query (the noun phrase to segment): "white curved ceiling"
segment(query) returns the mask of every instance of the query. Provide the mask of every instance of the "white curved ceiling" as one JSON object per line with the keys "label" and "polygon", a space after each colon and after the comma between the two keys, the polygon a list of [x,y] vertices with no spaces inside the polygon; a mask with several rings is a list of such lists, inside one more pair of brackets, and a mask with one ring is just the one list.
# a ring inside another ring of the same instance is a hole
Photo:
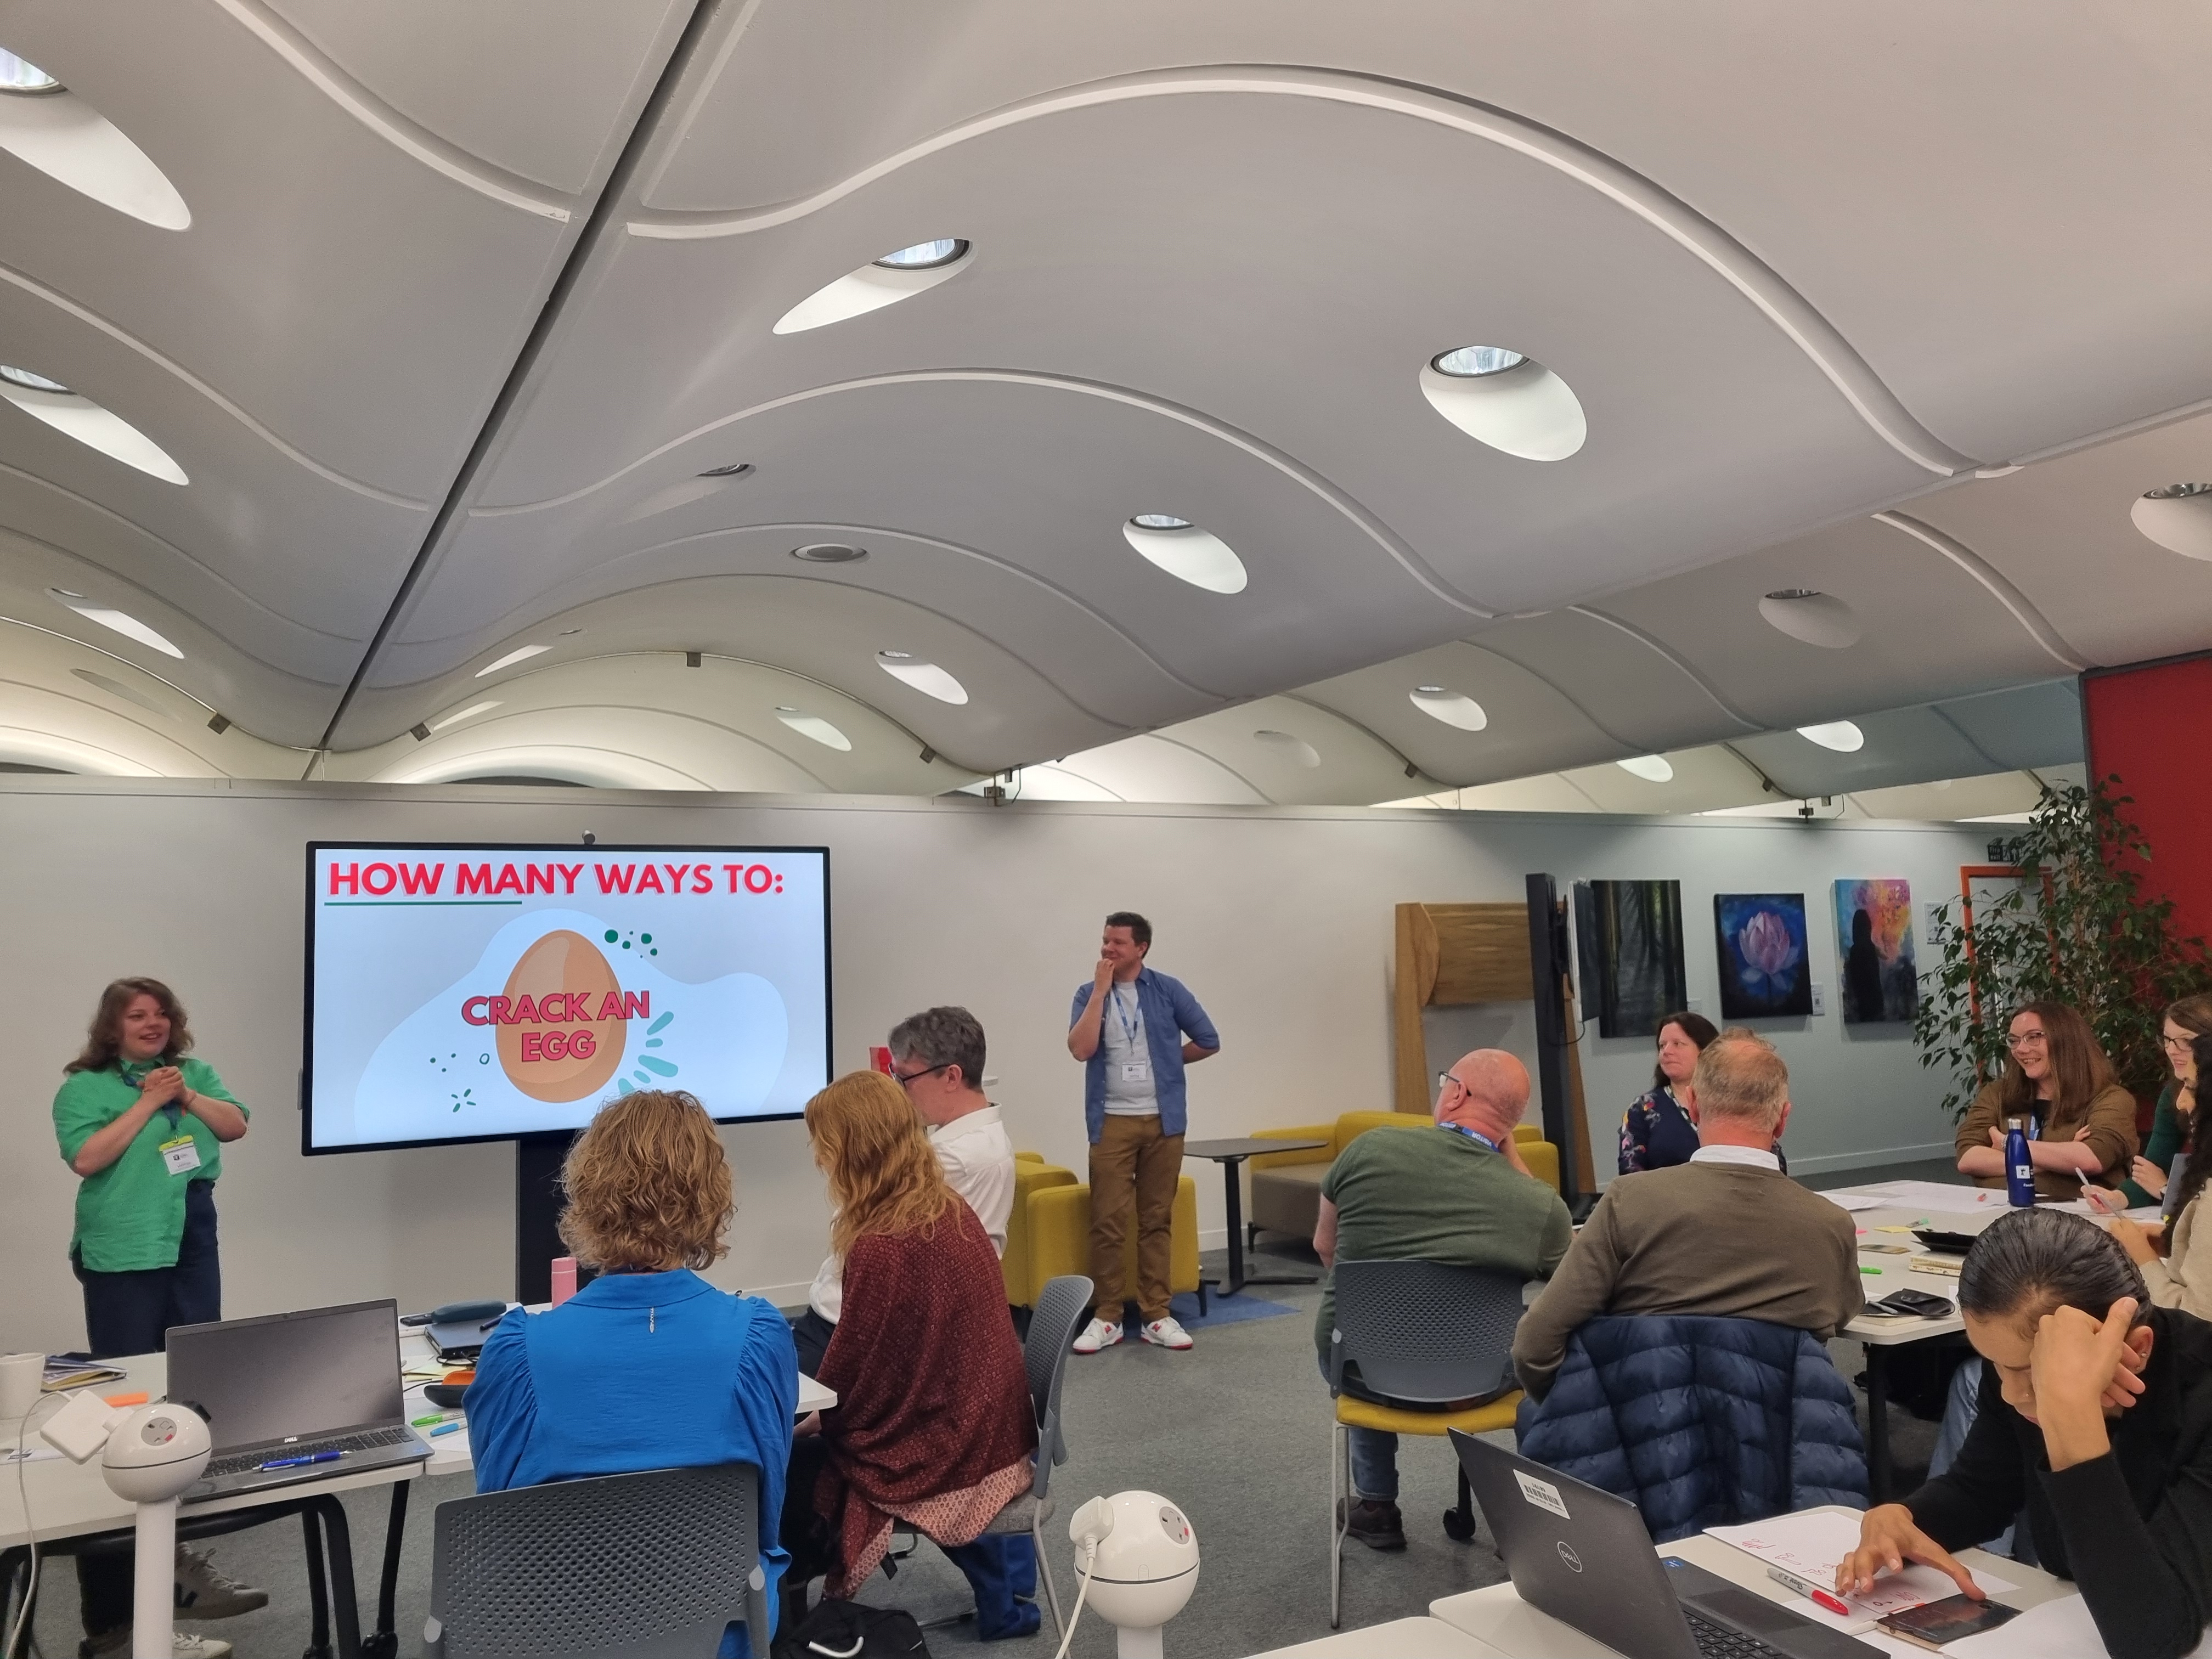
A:
{"label": "white curved ceiling", "polygon": [[[2045,685],[2083,668],[2212,647],[2212,570],[2145,542],[2126,513],[2147,488],[2212,477],[2212,224],[2185,210],[2212,143],[2212,22],[2174,6],[2119,14],[2033,0],[1775,11],[1727,0],[1634,17],[1612,7],[1251,0],[1043,12],[1005,0],[888,9],[855,0],[179,1],[120,28],[67,0],[21,0],[0,39],[130,134],[190,206],[184,231],[131,220],[0,154],[0,359],[65,383],[146,433],[191,478],[180,488],[131,471],[0,403],[0,723],[86,763],[428,779],[499,771],[665,787],[924,790],[1054,758],[1065,790],[1211,789],[1212,799],[1378,800],[1666,753],[1819,792],[2061,763],[2080,747]],[[1477,343],[1526,351],[1573,386],[1589,436],[1563,461],[1520,460],[1473,441],[1430,408],[1419,377],[1437,352]],[[945,281],[865,316],[780,337],[771,325],[800,298],[884,252],[938,236],[972,245]],[[1139,512],[1190,519],[1235,550],[1249,582],[1233,596],[1185,584],[1133,554],[1121,527]],[[120,658],[234,724],[200,737],[76,673]],[[1759,599],[1803,587],[1851,606],[1860,638],[1829,651],[1768,627]],[[88,633],[51,587],[129,612],[179,644],[183,662]],[[969,696],[939,703],[881,672],[885,649],[938,663]],[[1850,716],[1869,734],[1856,757],[1808,757],[1790,727]],[[855,744],[839,755],[776,720],[799,686]],[[1421,684],[1473,696],[1488,724],[1462,732],[1408,702]],[[808,565],[792,549],[830,540],[866,558]],[[20,652],[35,627],[97,645]],[[501,709],[408,736],[489,697]]]}

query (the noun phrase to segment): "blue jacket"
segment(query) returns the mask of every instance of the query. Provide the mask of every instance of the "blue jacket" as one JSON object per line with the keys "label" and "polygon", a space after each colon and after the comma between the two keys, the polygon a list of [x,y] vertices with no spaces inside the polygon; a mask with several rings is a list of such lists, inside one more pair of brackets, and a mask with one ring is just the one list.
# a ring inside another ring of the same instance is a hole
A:
{"label": "blue jacket", "polygon": [[[1185,1066],[1181,1049],[1185,1038],[1209,1050],[1219,1049],[1218,1034],[1203,1009],[1181,981],[1143,967],[1134,982],[1144,1026],[1163,1135],[1183,1134],[1187,1121]],[[1102,1041],[1085,1066],[1085,1114],[1088,1139],[1096,1145],[1103,1133],[1107,1082],[1105,1043]],[[1070,1030],[1079,1022],[1092,994],[1094,981],[1085,981],[1076,992],[1070,1013]]]}
{"label": "blue jacket", "polygon": [[1541,1404],[1523,1399],[1516,1434],[1522,1455],[1636,1503],[1655,1542],[1680,1539],[1715,1524],[1741,1523],[1825,1504],[1867,1507],[1868,1476],[1851,1392],[1818,1340],[1802,1330],[1759,1321],[1682,1316],[1607,1316],[1590,1320],[1574,1334],[1553,1386]]}
{"label": "blue jacket", "polygon": [[[773,1631],[779,1583],[789,1559],[778,1535],[797,1398],[797,1360],[789,1325],[767,1301],[721,1292],[694,1273],[602,1275],[561,1307],[537,1316],[513,1308],[487,1339],[466,1402],[477,1491],[484,1492],[559,1480],[659,1468],[745,1462],[761,1469],[760,1556]],[[721,1659],[747,1659],[746,1631],[732,1625],[720,1646]]]}

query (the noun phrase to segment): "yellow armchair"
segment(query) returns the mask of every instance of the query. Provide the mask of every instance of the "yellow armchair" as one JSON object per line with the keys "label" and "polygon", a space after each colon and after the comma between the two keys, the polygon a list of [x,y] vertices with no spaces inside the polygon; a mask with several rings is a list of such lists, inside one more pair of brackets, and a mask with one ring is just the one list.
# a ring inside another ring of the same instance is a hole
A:
{"label": "yellow armchair", "polygon": [[1070,1170],[1048,1164],[1039,1153],[1016,1152],[1015,1192],[1008,1221],[1006,1248],[1002,1257],[1002,1276],[1010,1305],[1033,1306],[1034,1286],[1041,1286],[1052,1274],[1035,1275],[1032,1270],[1033,1247],[1030,1212],[1030,1195],[1042,1189],[1074,1185],[1077,1178]]}
{"label": "yellow armchair", "polygon": [[[1091,1188],[1070,1182],[1036,1187],[1027,1195],[1027,1280],[1016,1300],[1020,1305],[1032,1305],[1048,1279],[1062,1274],[1090,1274]],[[1198,1292],[1203,1309],[1206,1295],[1200,1271],[1196,1185],[1191,1175],[1180,1176],[1173,1208],[1170,1287],[1171,1292]],[[1133,1222],[1124,1242],[1123,1284],[1133,1295],[1137,1285],[1136,1231]]]}

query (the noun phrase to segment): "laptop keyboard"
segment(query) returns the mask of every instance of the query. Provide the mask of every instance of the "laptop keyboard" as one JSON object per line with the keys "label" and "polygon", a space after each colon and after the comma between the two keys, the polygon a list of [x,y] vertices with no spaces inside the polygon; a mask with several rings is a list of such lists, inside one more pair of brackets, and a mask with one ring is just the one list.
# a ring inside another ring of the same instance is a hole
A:
{"label": "laptop keyboard", "polygon": [[1686,1607],[1683,1610],[1697,1648],[1705,1659],[1787,1659],[1781,1650],[1753,1637],[1710,1621]]}
{"label": "laptop keyboard", "polygon": [[280,1459],[310,1456],[324,1451],[357,1452],[406,1443],[410,1437],[407,1430],[398,1426],[319,1440],[301,1442],[211,1461],[204,1470],[203,1479],[214,1479],[256,1470],[264,1462]]}

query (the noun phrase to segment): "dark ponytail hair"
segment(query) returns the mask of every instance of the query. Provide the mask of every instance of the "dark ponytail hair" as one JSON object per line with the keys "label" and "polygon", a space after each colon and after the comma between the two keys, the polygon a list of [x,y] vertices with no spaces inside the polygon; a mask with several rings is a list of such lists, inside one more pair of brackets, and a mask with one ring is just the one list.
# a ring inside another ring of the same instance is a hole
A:
{"label": "dark ponytail hair", "polygon": [[2059,1306],[2071,1306],[2102,1322],[2119,1298],[2130,1296],[2137,1304],[2133,1325],[2147,1323],[2150,1298],[2143,1277],[2116,1239],[2082,1216],[2041,1207],[2012,1211],[1999,1217],[1980,1234],[1967,1254],[1960,1273],[1959,1302],[1961,1310],[1981,1318],[2016,1320],[2029,1324]]}

